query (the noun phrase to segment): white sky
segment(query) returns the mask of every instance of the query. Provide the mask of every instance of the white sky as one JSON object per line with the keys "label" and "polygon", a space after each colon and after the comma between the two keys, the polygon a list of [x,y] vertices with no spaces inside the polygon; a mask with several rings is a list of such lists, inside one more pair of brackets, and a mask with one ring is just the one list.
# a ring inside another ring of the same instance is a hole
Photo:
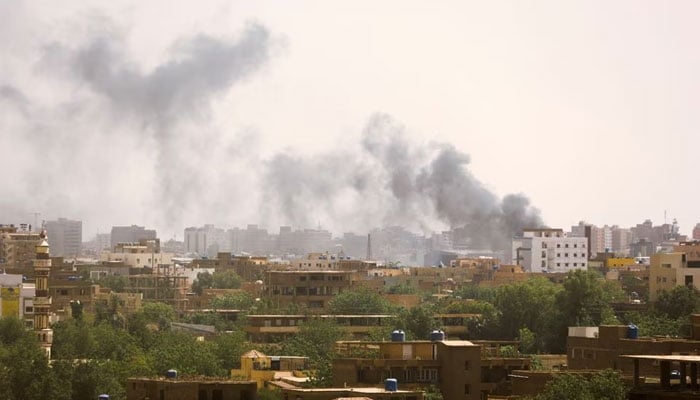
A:
{"label": "white sky", "polygon": [[[0,4],[0,84],[18,85],[48,107],[66,94],[59,88],[36,84],[35,78],[45,73],[36,67],[40,47],[52,40],[78,43],[97,26],[105,23],[125,32],[129,52],[144,71],[159,64],[179,38],[203,32],[215,36],[234,37],[252,20],[271,31],[274,41],[270,61],[215,102],[210,127],[225,132],[254,131],[262,157],[288,149],[308,155],[356,142],[368,118],[375,112],[385,112],[404,125],[414,141],[447,141],[471,156],[470,170],[496,194],[525,193],[550,226],[566,228],[580,220],[628,227],[649,218],[662,224],[664,211],[679,220],[682,232],[688,233],[700,218],[696,203],[700,192],[691,150],[700,146],[700,51],[698,47],[700,2],[694,1],[423,1],[122,1],[98,2],[6,1]],[[145,212],[136,212],[132,220],[117,220],[50,208],[42,211],[47,218],[62,216],[84,219],[86,240],[97,230],[105,231],[113,224],[149,223]],[[12,123],[0,120],[0,146],[12,145]],[[4,190],[12,191],[15,180],[0,178]],[[252,212],[240,224],[258,222]],[[212,221],[186,221],[197,226]],[[15,206],[16,211],[37,211]],[[22,166],[4,165],[11,170]]]}

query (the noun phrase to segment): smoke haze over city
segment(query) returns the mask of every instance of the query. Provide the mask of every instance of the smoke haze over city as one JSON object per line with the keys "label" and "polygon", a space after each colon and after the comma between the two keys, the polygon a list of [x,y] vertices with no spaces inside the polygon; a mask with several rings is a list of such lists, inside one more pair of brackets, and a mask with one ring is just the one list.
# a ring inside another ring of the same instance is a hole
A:
{"label": "smoke haze over city", "polygon": [[[630,225],[651,216],[659,220],[665,208],[688,229],[698,219],[684,199],[694,197],[686,186],[674,198],[653,199],[612,189],[618,187],[642,187],[649,159],[654,156],[655,173],[665,177],[690,169],[685,152],[695,143],[687,89],[698,83],[696,78],[649,87],[649,101],[669,100],[655,105],[639,104],[609,82],[635,86],[626,78],[602,76],[598,92],[579,86],[588,79],[566,56],[605,62],[612,49],[594,40],[578,54],[553,58],[560,46],[544,41],[519,42],[517,29],[503,31],[504,38],[478,24],[446,23],[458,32],[451,36],[440,28],[415,34],[408,28],[420,14],[419,7],[408,5],[405,14],[387,29],[359,9],[346,10],[348,21],[356,22],[359,30],[346,34],[332,28],[339,16],[321,5],[309,13],[317,32],[289,23],[283,12],[302,19],[304,11],[204,2],[200,10],[174,5],[172,20],[161,22],[158,7],[124,2],[91,10],[73,2],[61,10],[18,0],[0,4],[0,51],[7,56],[0,65],[0,144],[7,173],[1,174],[0,220],[7,223],[32,222],[36,212],[44,219],[63,217],[85,220],[86,237],[115,225],[142,224],[158,229],[166,239],[187,227],[210,223],[226,227],[257,223],[272,230],[283,224],[299,228],[321,226],[337,234],[347,231],[363,233],[377,227],[400,225],[420,234],[460,227],[487,247],[500,247],[523,226],[566,225],[583,218]],[[660,75],[672,65],[681,65],[679,78],[693,66],[669,55],[668,64],[645,64],[641,73]],[[587,30],[585,12],[580,23],[561,33],[573,41]],[[518,42],[549,61],[541,64],[506,44]],[[540,82],[537,93],[526,85],[553,70],[559,74],[556,82]],[[622,68],[647,56],[632,50],[619,55]],[[440,45],[456,37],[483,37],[487,45],[462,40],[462,47]],[[546,11],[532,10],[521,17],[529,22],[548,21]],[[629,21],[630,36],[644,28],[643,14]],[[663,41],[685,36],[668,27],[659,34]],[[664,154],[654,154],[655,133],[664,137]],[[427,26],[442,20],[438,10],[424,17]],[[600,160],[620,168],[613,174],[599,168]],[[493,19],[503,10],[474,9]],[[587,116],[577,114],[582,103],[590,105]],[[587,196],[592,189],[617,196]],[[467,60],[461,53],[477,52],[481,57]],[[405,33],[405,41],[397,40],[392,31]],[[362,28],[372,27],[373,36],[365,37]],[[561,98],[579,99],[563,107]],[[578,10],[566,9],[563,15],[575,15]],[[394,52],[394,64],[383,57]],[[515,59],[521,68],[508,69]],[[637,116],[649,109],[643,122]]]}

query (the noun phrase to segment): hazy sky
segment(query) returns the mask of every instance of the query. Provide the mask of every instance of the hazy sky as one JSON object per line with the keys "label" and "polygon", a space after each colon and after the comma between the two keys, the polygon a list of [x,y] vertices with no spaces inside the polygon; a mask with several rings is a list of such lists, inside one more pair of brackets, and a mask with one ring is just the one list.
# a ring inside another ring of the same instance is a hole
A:
{"label": "hazy sky", "polygon": [[[418,182],[438,157],[438,149],[452,149],[470,181],[499,207],[498,199],[511,193],[527,196],[548,226],[567,228],[580,220],[628,227],[650,217],[656,224],[677,217],[685,234],[700,220],[700,187],[690,152],[700,146],[700,48],[699,1],[462,1],[446,2],[374,1],[158,1],[62,2],[1,0],[0,5],[0,146],[3,171],[0,175],[0,222],[32,222],[37,211],[46,219],[65,217],[84,220],[85,239],[114,225],[143,224],[182,238],[183,227],[211,223],[226,227],[258,222],[275,231],[280,224],[324,226],[337,232],[405,221],[409,212],[417,216],[412,228],[425,231],[445,228],[451,222],[419,198],[407,208],[384,191],[365,188],[386,185],[386,175],[408,170],[412,189],[422,191]],[[407,152],[392,168],[366,144],[374,135],[390,138]],[[391,126],[377,135],[378,119]]]}

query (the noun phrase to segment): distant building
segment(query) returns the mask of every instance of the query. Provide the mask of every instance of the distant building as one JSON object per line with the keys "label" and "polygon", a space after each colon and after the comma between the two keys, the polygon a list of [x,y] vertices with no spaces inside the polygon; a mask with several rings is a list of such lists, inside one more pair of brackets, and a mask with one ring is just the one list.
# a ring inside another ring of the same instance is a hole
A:
{"label": "distant building", "polygon": [[114,226],[111,231],[110,242],[111,247],[113,248],[120,243],[129,243],[138,242],[143,239],[157,239],[157,234],[155,230],[148,230],[142,226],[132,225],[130,226]]}
{"label": "distant building", "polygon": [[82,221],[70,220],[62,217],[57,220],[45,222],[45,228],[49,237],[51,238],[51,247],[53,256],[64,257],[76,257],[80,254],[82,242]]}
{"label": "distant building", "polygon": [[216,228],[214,225],[208,224],[201,227],[189,227],[184,230],[184,247],[185,253],[192,253],[202,256],[215,257],[218,252],[226,252],[231,251],[231,245],[230,236],[223,228]]}
{"label": "distant building", "polygon": [[629,252],[631,257],[649,257],[655,253],[656,253],[656,244],[650,241],[645,238],[643,238],[629,245]]}
{"label": "distant building", "polygon": [[699,223],[697,224],[696,224],[693,230],[692,235],[693,240],[700,240],[700,223]]}
{"label": "distant building", "polygon": [[586,237],[567,237],[561,229],[524,229],[521,237],[514,238],[512,242],[512,258],[528,272],[566,272],[579,269],[587,270],[588,253]]}

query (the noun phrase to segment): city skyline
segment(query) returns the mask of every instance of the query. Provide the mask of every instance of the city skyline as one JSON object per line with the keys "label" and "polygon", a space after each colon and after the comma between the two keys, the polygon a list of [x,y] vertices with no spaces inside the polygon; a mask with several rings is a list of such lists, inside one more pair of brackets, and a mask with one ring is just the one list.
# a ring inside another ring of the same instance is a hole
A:
{"label": "city skyline", "polygon": [[[225,226],[244,226],[252,222],[271,229],[283,225],[362,231],[418,216],[411,229],[426,232],[450,228],[450,219],[435,209],[434,185],[418,186],[416,182],[446,148],[455,156],[451,165],[489,201],[485,206],[467,195],[480,211],[497,208],[508,194],[524,195],[546,225],[568,229],[582,219],[597,225],[633,226],[650,218],[656,225],[677,219],[687,235],[700,219],[692,200],[700,194],[693,184],[691,149],[700,144],[692,105],[698,102],[697,52],[693,43],[698,30],[692,19],[700,5],[688,1],[662,5],[655,2],[588,2],[584,4],[557,2],[484,4],[448,2],[427,8],[419,3],[344,4],[261,2],[253,4],[221,2],[168,3],[168,19],[161,18],[163,3],[142,4],[125,1],[88,7],[74,1],[55,5],[13,0],[0,5],[0,49],[7,57],[0,66],[0,141],[9,172],[0,175],[7,194],[0,201],[1,220],[33,223],[35,211],[47,220],[63,217],[84,221],[85,239],[114,225],[142,224],[181,238],[183,227],[212,223]],[[377,121],[389,121],[388,137],[405,158],[393,166],[366,146]],[[398,200],[387,174],[408,171],[410,204]],[[270,171],[292,171],[306,186],[293,185],[285,175],[270,175]],[[378,190],[357,190],[356,171]],[[285,215],[284,199],[293,198],[299,212]]]}

